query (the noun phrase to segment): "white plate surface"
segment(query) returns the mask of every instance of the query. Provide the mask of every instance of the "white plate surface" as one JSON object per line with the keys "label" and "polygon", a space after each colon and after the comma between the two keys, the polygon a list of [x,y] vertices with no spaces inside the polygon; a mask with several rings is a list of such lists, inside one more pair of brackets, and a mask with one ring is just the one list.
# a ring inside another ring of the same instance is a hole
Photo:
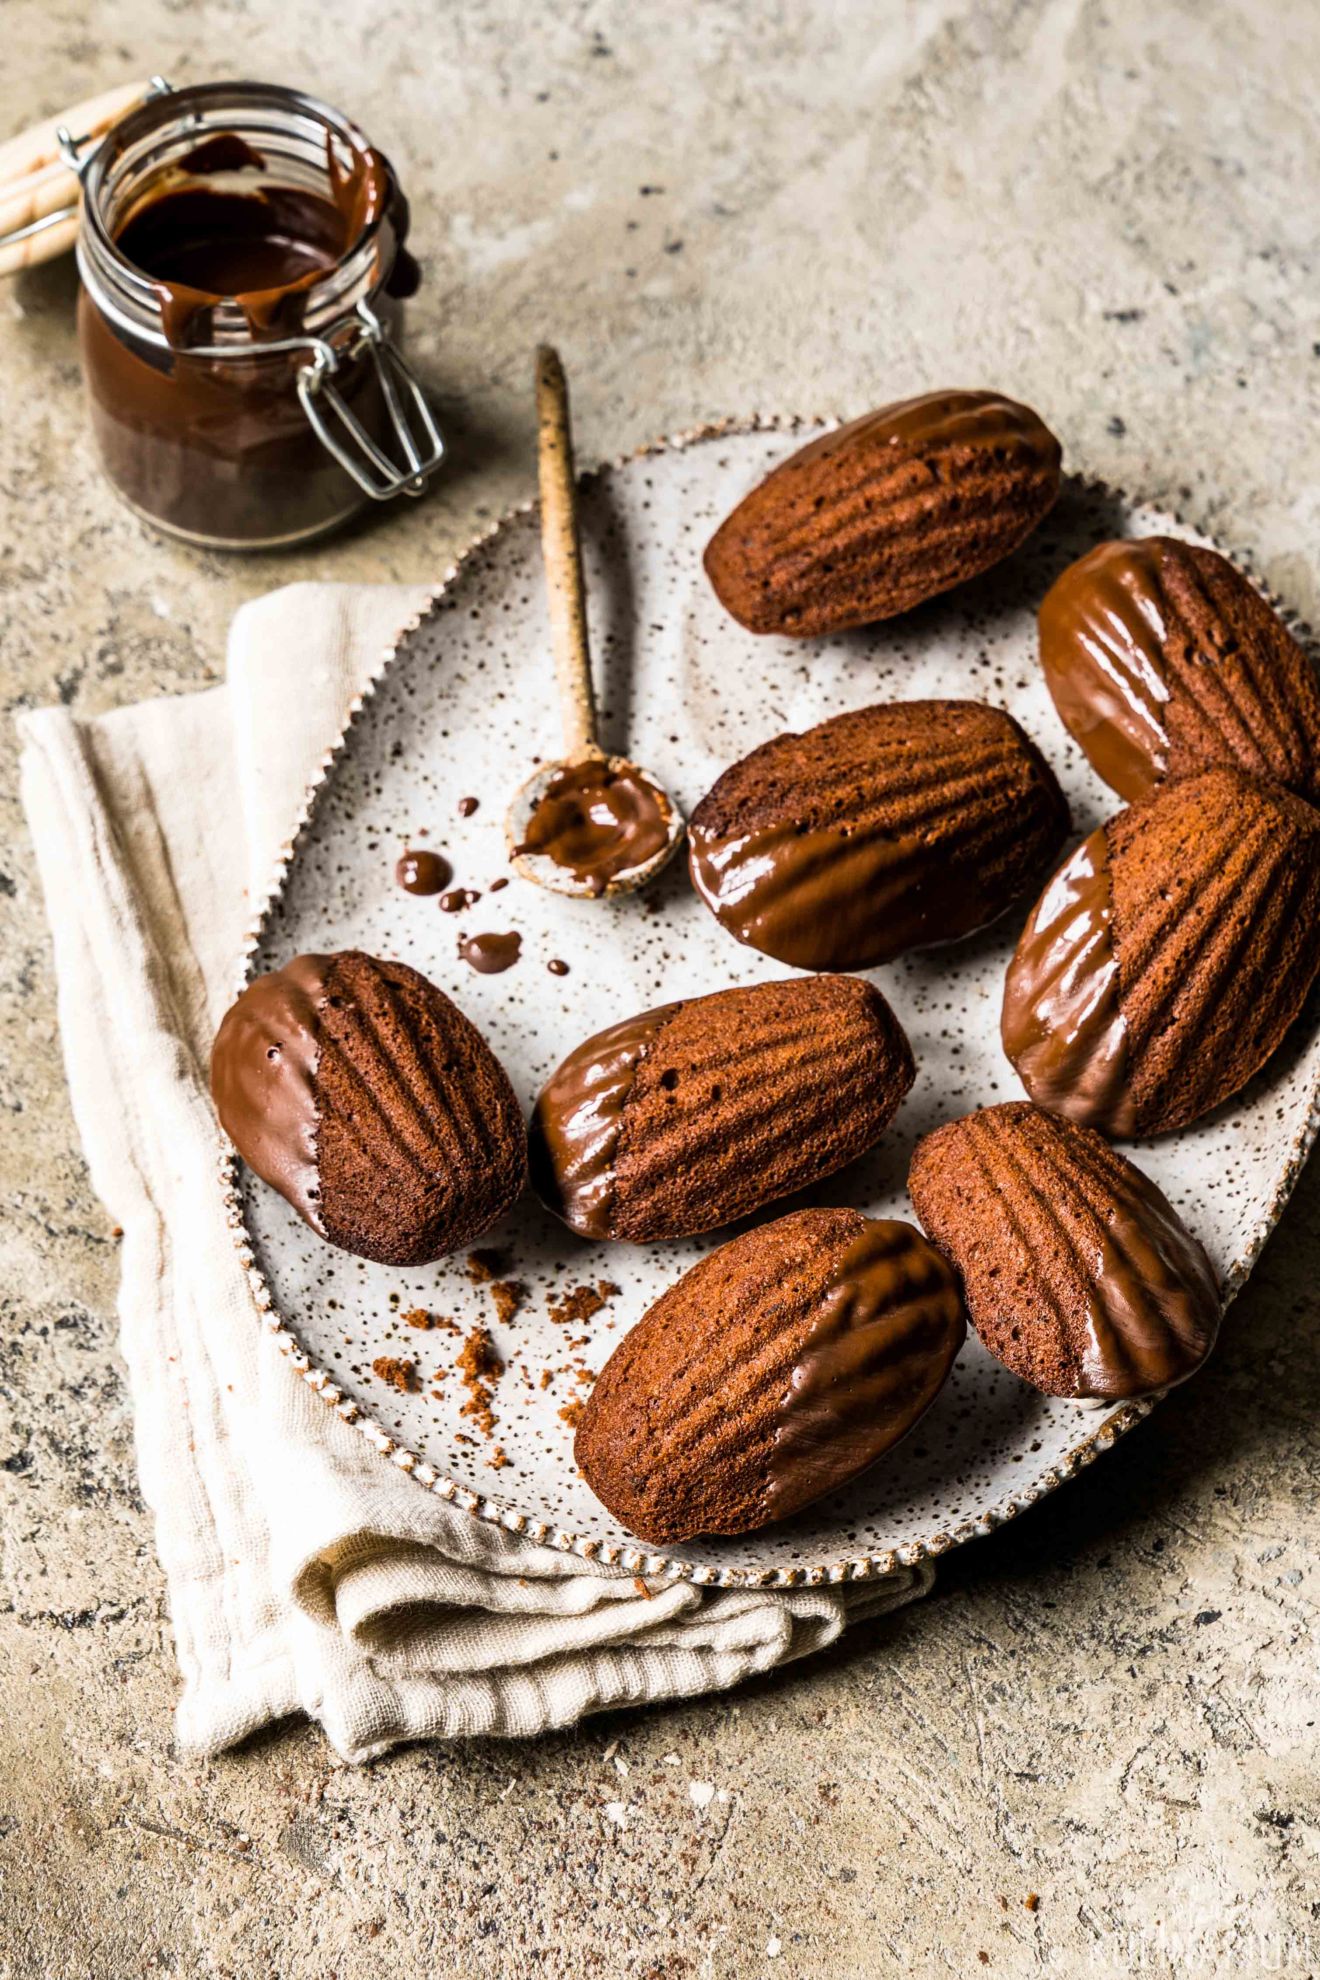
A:
{"label": "white plate surface", "polygon": [[[1104,1411],[1037,1396],[969,1340],[943,1396],[907,1441],[862,1480],[787,1523],[749,1537],[686,1544],[676,1561],[639,1546],[595,1500],[573,1465],[568,1407],[628,1328],[718,1237],[644,1248],[587,1244],[556,1223],[530,1195],[484,1240],[526,1292],[520,1312],[505,1325],[461,1257],[411,1272],[370,1265],[322,1244],[271,1189],[231,1170],[236,1225],[270,1316],[301,1371],[394,1462],[474,1513],[590,1556],[726,1584],[863,1576],[947,1547],[1019,1511],[1111,1443],[1149,1404]],[[249,971],[271,969],[297,953],[355,947],[412,963],[461,1003],[500,1055],[526,1108],[563,1054],[602,1025],[660,1002],[785,973],[727,936],[689,890],[682,858],[642,896],[606,903],[569,902],[514,878],[502,892],[504,804],[537,758],[559,752],[535,514],[519,512],[473,548],[365,698],[317,791],[254,943]],[[1035,606],[1055,574],[1096,540],[1158,531],[1204,541],[1171,517],[1106,489],[1073,482],[1032,542],[997,571],[891,625],[808,644],[746,635],[721,611],[701,572],[700,550],[727,509],[804,433],[762,428],[708,434],[639,455],[585,479],[582,516],[605,744],[647,764],[690,810],[727,763],[768,737],[877,700],[959,695],[1007,707],[1047,753],[1085,833],[1117,806],[1066,737],[1043,685],[1036,657]],[[854,1204],[872,1215],[910,1217],[904,1184],[913,1141],[940,1121],[1020,1092],[997,1039],[1002,974],[1029,902],[986,935],[873,972],[910,1035],[919,1071],[913,1092],[878,1149],[794,1203]],[[1236,1290],[1273,1225],[1309,1146],[1320,1079],[1320,1036],[1310,1014],[1248,1093],[1191,1131],[1135,1150]],[[401,1317],[415,1307],[491,1331],[507,1368],[495,1388],[493,1438],[463,1415],[457,1334],[413,1330]],[[395,857],[409,842],[442,850],[480,903],[455,916],[394,886]],[[522,936],[521,960],[505,974],[479,976],[458,957],[460,935],[514,929]],[[604,1278],[620,1290],[588,1326],[555,1324],[551,1299]],[[371,1371],[385,1356],[414,1357],[424,1386],[402,1395]]]}

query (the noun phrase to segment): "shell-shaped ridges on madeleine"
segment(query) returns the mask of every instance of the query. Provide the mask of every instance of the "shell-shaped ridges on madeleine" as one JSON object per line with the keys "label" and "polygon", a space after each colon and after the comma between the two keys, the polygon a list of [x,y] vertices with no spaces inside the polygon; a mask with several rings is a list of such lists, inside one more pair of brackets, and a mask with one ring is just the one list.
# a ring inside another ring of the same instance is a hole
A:
{"label": "shell-shaped ridges on madeleine", "polygon": [[[747,1530],[784,1514],[872,1462],[930,1404],[965,1335],[961,1302],[944,1261],[911,1226],[870,1222],[853,1210],[798,1212],[735,1239],[694,1267],[655,1304],[612,1356],[595,1385],[576,1439],[577,1459],[597,1496],[632,1530],[648,1540]],[[813,1488],[809,1474],[824,1436],[837,1467],[837,1437],[847,1437],[847,1461]],[[845,1423],[848,1390],[860,1390],[869,1403],[864,1425]],[[848,1359],[849,1382],[838,1377],[840,1342]],[[795,1442],[804,1410],[811,1418],[804,1445]],[[891,1379],[900,1395],[884,1400]]]}
{"label": "shell-shaped ridges on madeleine", "polygon": [[864,1223],[855,1211],[820,1211],[780,1221],[794,1227],[777,1253],[774,1273],[742,1270],[742,1262],[755,1231],[705,1258],[654,1305],[614,1352],[594,1387],[575,1441],[575,1454],[594,1492],[629,1528],[648,1540],[755,1525],[762,1505],[782,1400],[787,1393],[813,1307],[827,1284],[834,1257]]}
{"label": "shell-shaped ridges on madeleine", "polygon": [[911,702],[866,709],[826,722],[804,735],[775,738],[730,767],[692,813],[692,829],[730,836],[781,812],[813,830],[841,825],[854,834],[877,822],[887,835],[927,846],[977,845],[1007,828],[1018,839],[1037,813],[1055,823],[1063,814],[1063,802],[1049,768],[1022,731],[1002,713],[974,703]]}
{"label": "shell-shaped ridges on madeleine", "polygon": [[1314,666],[1276,614],[1243,574],[1216,552],[1171,542],[1164,550],[1160,566],[1169,619],[1164,664],[1169,691],[1170,774],[1179,774],[1211,763],[1232,763],[1249,773],[1273,778],[1307,796],[1315,796],[1320,772],[1320,691]]}
{"label": "shell-shaped ridges on madeleine", "polygon": [[1129,1079],[1141,1127],[1154,1132],[1196,1117],[1233,1092],[1271,1053],[1299,1008],[1320,961],[1320,817],[1299,800],[1230,771],[1216,770],[1175,781],[1107,826],[1113,905],[1113,939],[1128,1046]]}
{"label": "shell-shaped ridges on madeleine", "polygon": [[754,630],[811,633],[893,615],[985,569],[1015,548],[1053,504],[1059,485],[1058,445],[1027,409],[991,399],[976,408],[979,432],[938,425],[926,438],[897,439],[883,413],[844,431],[838,449],[812,448],[801,462],[788,461],[748,496],[717,533],[707,551],[707,569],[725,605]]}
{"label": "shell-shaped ridges on madeleine", "polygon": [[[875,1142],[911,1085],[914,1069],[906,1038],[880,993],[852,978],[826,978],[759,985],[686,1004],[657,1033],[637,1074],[624,1116],[615,1161],[614,1235],[638,1241],[727,1223],[842,1166]],[[714,1005],[722,1021],[717,1031],[708,1023]]]}
{"label": "shell-shaped ridges on madeleine", "polygon": [[[961,1272],[972,1321],[989,1350],[1048,1393],[1135,1396],[1183,1379],[1205,1357],[1217,1328],[1218,1294],[1208,1259],[1152,1183],[1098,1135],[1024,1103],[1009,1103],[951,1122],[919,1143],[911,1178],[912,1198],[923,1223]],[[1111,1297],[1121,1277],[1123,1298]]]}
{"label": "shell-shaped ridges on madeleine", "polygon": [[323,1017],[326,1034],[316,1075],[323,1213],[333,1237],[335,1222],[351,1221],[365,1191],[378,1203],[386,1186],[402,1235],[415,1218],[440,1226],[452,1220],[451,1245],[479,1232],[505,1207],[521,1183],[525,1157],[520,1116],[505,1074],[478,1031],[451,1001],[410,968],[351,954],[336,959],[328,980],[329,999]]}
{"label": "shell-shaped ridges on madeleine", "polygon": [[[459,1174],[468,1164],[485,1165],[497,1145],[491,1122],[473,1107],[468,1087],[454,1058],[443,1060],[422,1045],[411,1025],[411,1015],[393,983],[381,976],[371,997],[356,1003],[351,1020],[339,1030],[332,1050],[346,1081],[337,1094],[335,1118],[342,1130],[364,1148],[366,1130],[377,1127],[381,1138],[372,1141],[373,1160],[404,1184],[410,1176],[421,1184],[431,1179],[442,1165]],[[384,1036],[380,1019],[387,1012],[395,1021],[390,1039]]]}

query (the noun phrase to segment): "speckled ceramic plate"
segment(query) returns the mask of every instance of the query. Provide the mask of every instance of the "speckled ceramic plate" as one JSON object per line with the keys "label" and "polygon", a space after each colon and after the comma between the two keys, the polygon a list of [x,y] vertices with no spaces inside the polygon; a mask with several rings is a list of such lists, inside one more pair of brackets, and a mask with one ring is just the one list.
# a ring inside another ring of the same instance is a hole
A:
{"label": "speckled ceramic plate", "polygon": [[[563,1549],[709,1582],[770,1584],[868,1575],[946,1548],[1021,1510],[1094,1456],[1149,1409],[1148,1401],[1106,1412],[1037,1396],[969,1340],[943,1396],[904,1445],[855,1485],[757,1536],[689,1544],[675,1561],[640,1546],[596,1502],[572,1463],[572,1407],[622,1334],[717,1238],[645,1248],[592,1246],[567,1232],[528,1195],[483,1245],[499,1254],[498,1277],[522,1287],[520,1309],[508,1319],[460,1256],[416,1272],[375,1267],[322,1244],[273,1191],[231,1170],[235,1224],[272,1323],[308,1381],[425,1488]],[[277,893],[260,921],[248,967],[265,971],[297,953],[355,946],[412,963],[456,998],[492,1041],[526,1106],[563,1053],[598,1028],[641,1007],[783,973],[724,934],[690,891],[681,859],[644,896],[583,904],[513,879],[502,891],[504,805],[537,756],[558,752],[535,514],[520,512],[475,546],[400,644],[360,707],[310,802]],[[1108,489],[1072,482],[1033,542],[996,572],[888,626],[807,644],[746,635],[721,611],[701,573],[700,548],[735,500],[796,443],[792,430],[755,425],[656,448],[586,478],[583,516],[593,635],[607,746],[645,761],[689,809],[725,764],[765,738],[883,698],[978,697],[1010,709],[1055,764],[1082,832],[1115,807],[1056,719],[1037,666],[1034,609],[1056,572],[1099,539],[1161,531],[1201,541],[1175,520]],[[1019,1091],[997,1039],[1002,975],[1027,903],[985,936],[875,972],[910,1035],[919,1069],[915,1088],[881,1147],[813,1192],[807,1200],[908,1217],[905,1177],[914,1140],[942,1120]],[[1310,1143],[1320,1082],[1320,1036],[1309,1017],[1250,1092],[1192,1131],[1136,1151],[1236,1290],[1274,1222]],[[441,849],[479,901],[457,916],[395,887],[395,858],[407,842]],[[506,1367],[493,1389],[494,1430],[483,1429],[457,1365],[462,1335],[485,1324]],[[479,975],[459,959],[460,936],[513,930],[521,936],[521,959],[504,974]],[[571,1320],[573,1291],[605,1281],[617,1289],[586,1323]],[[391,1357],[415,1361],[421,1388],[400,1394],[372,1365]],[[405,1321],[418,1308],[447,1323],[422,1332]]]}

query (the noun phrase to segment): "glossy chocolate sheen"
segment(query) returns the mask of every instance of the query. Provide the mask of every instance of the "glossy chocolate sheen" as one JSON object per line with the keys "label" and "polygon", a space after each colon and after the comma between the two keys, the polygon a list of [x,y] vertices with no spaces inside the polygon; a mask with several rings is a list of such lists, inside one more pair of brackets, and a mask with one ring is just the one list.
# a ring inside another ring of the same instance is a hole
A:
{"label": "glossy chocolate sheen", "polygon": [[745,628],[758,633],[818,635],[889,618],[987,569],[1018,546],[1054,504],[1060,484],[1060,445],[1031,409],[989,391],[943,391],[887,406],[808,444],[771,472],[725,520],[705,550],[705,569],[722,604]]}
{"label": "glossy chocolate sheen", "polygon": [[1215,1276],[1205,1252],[1149,1178],[1096,1134],[1026,1103],[1009,1103],[948,1123],[917,1143],[908,1186],[919,1219],[960,1276],[970,1320],[987,1349],[1025,1380],[1046,1394],[1114,1401],[1152,1393],[1186,1379],[1204,1360],[1216,1338],[1221,1308]]}
{"label": "glossy chocolate sheen", "polygon": [[1280,788],[1225,768],[1168,782],[1111,820],[1055,876],[1032,915],[1008,971],[1003,1017],[1003,1041],[1031,1096],[1077,1122],[1113,1133],[1157,1134],[1188,1125],[1233,1095],[1266,1063],[1299,1011],[1320,965],[1320,812]]}
{"label": "glossy chocolate sheen", "polygon": [[915,1077],[911,1053],[898,1021],[876,988],[855,978],[826,976],[734,988],[633,1016],[582,1043],[557,1069],[538,1098],[530,1136],[532,1182],[550,1207],[583,1236],[637,1242],[674,1238],[719,1227],[836,1171],[878,1140]]}
{"label": "glossy chocolate sheen", "polygon": [[591,758],[566,768],[551,781],[534,809],[516,853],[548,857],[597,895],[603,893],[611,881],[654,860],[669,846],[671,811],[665,795],[641,773],[598,758]]}
{"label": "glossy chocolate sheen", "polygon": [[856,1477],[905,1436],[938,1396],[965,1337],[965,1317],[953,1275],[940,1254],[906,1223],[867,1220],[854,1210],[810,1210],[755,1228],[699,1262],[656,1303],[616,1349],[595,1384],[577,1434],[574,1453],[591,1489],[628,1529],[650,1543],[667,1544],[697,1535],[745,1533],[787,1516]]}
{"label": "glossy chocolate sheen", "polygon": [[1029,918],[1006,977],[1001,1026],[1003,1049],[1035,1101],[1062,1115],[1119,1136],[1131,1134],[1136,1128],[1136,1111],[1128,1079],[1127,1031],[1121,1008],[1119,977],[1112,936],[1112,903],[1104,829],[1099,829],[1082,842],[1052,877]]}
{"label": "glossy chocolate sheen", "polygon": [[407,849],[398,859],[395,870],[396,884],[406,892],[423,897],[438,894],[447,886],[452,876],[452,869],[447,859],[431,849]]}
{"label": "glossy chocolate sheen", "polygon": [[916,948],[958,939],[990,923],[1048,868],[1068,829],[1067,805],[1042,755],[1006,713],[974,702],[916,701],[858,710],[766,743],[726,771],[690,816],[688,861],[696,890],[731,935],[783,962],[806,970],[870,967]]}
{"label": "glossy chocolate sheen", "polygon": [[515,1202],[525,1178],[525,1140],[521,1117],[507,1077],[476,1028],[443,993],[408,966],[350,952],[300,958],[250,984],[223,1019],[212,1053],[212,1089],[222,1126],[249,1167],[287,1198],[318,1234],[346,1250],[389,1264],[426,1263],[475,1239]]}
{"label": "glossy chocolate sheen", "polygon": [[1059,714],[1100,776],[1126,799],[1141,797],[1166,778],[1221,764],[1273,779],[1313,800],[1320,792],[1320,689],[1313,664],[1249,580],[1220,554],[1167,537],[1105,543],[1067,569],[1048,593],[1039,615],[1042,666]]}
{"label": "glossy chocolate sheen", "polygon": [[[405,246],[409,212],[386,159],[362,145],[343,168],[329,144],[324,192],[256,180],[266,161],[233,133],[208,139],[116,219],[115,248],[150,282],[159,310],[164,349],[121,328],[83,291],[78,302],[79,337],[93,424],[108,474],[122,495],[140,512],[183,534],[235,545],[289,540],[315,532],[360,507],[361,492],[316,436],[299,402],[295,383],[306,352],[254,354],[253,347],[298,335],[322,281],[373,228],[376,258],[372,305],[390,331],[399,325],[398,301],[416,287],[417,269]],[[341,363],[335,382],[359,424],[389,454],[392,422],[373,362],[363,353]],[[250,344],[230,362],[193,357],[189,351],[217,340],[217,311],[244,324]],[[209,175],[246,171],[253,177],[218,186]]]}
{"label": "glossy chocolate sheen", "polygon": [[318,1115],[314,1083],[322,1045],[321,1013],[329,993],[326,979],[331,957],[304,954],[279,970],[256,978],[228,1010],[217,1033],[211,1061],[211,1088],[221,1125],[251,1170],[286,1198],[315,1231],[325,1236],[320,1210],[316,1152]]}

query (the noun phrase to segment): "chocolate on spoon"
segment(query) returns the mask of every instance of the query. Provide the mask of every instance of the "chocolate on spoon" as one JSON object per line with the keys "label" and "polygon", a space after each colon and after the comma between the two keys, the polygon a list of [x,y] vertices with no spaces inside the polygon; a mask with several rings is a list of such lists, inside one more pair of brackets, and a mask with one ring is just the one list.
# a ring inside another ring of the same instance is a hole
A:
{"label": "chocolate on spoon", "polygon": [[685,827],[681,811],[653,777],[626,758],[606,754],[597,739],[579,538],[567,386],[560,360],[549,346],[537,351],[536,379],[542,538],[557,683],[566,755],[537,769],[515,793],[505,820],[511,862],[519,874],[557,893],[592,898],[634,891],[661,869],[678,845]]}

